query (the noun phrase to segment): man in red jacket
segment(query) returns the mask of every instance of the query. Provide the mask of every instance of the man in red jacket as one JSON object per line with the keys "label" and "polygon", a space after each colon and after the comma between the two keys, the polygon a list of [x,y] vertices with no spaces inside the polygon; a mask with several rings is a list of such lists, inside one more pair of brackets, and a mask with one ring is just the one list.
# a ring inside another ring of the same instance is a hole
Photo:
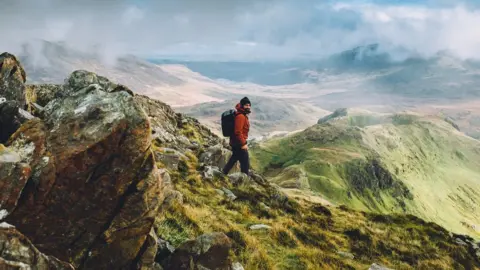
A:
{"label": "man in red jacket", "polygon": [[249,175],[249,156],[247,142],[249,130],[250,125],[248,115],[251,111],[251,105],[250,100],[245,96],[236,106],[234,132],[230,137],[230,145],[232,148],[232,155],[230,159],[223,169],[223,173],[226,174],[231,170],[237,161],[240,161],[241,172]]}

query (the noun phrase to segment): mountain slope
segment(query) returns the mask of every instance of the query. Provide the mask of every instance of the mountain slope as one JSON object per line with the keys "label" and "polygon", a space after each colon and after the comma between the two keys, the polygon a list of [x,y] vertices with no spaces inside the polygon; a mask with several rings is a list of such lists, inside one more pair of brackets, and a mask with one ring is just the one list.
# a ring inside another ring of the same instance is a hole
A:
{"label": "mountain slope", "polygon": [[462,134],[449,122],[439,118],[410,114],[382,115],[363,112],[344,112],[340,110],[304,131],[285,138],[275,139],[263,142],[253,148],[255,166],[270,177],[274,181],[285,187],[301,188],[314,190],[327,199],[335,203],[344,203],[356,208],[386,213],[395,212],[411,213],[443,225],[452,230],[479,236],[478,225],[480,221],[480,170],[480,142]]}

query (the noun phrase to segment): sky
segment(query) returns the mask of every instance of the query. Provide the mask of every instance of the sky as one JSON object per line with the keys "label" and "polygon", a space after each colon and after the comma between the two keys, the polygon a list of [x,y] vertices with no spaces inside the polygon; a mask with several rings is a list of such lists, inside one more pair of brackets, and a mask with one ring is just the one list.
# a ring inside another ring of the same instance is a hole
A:
{"label": "sky", "polygon": [[0,51],[18,52],[24,43],[37,44],[39,40],[61,41],[76,49],[87,51],[95,50],[106,59],[113,59],[124,54],[133,54],[144,57],[152,57],[216,60],[280,60],[319,57],[323,57],[359,46],[377,43],[385,50],[400,58],[413,54],[429,57],[444,49],[461,58],[480,58],[480,1],[424,0],[370,0],[356,1],[280,0],[86,0],[71,1],[57,0],[6,0],[0,11]]}

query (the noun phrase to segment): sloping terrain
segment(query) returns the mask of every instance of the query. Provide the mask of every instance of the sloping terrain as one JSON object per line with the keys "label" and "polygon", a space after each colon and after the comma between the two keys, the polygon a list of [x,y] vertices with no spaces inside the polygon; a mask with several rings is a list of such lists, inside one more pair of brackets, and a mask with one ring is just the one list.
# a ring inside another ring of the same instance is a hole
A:
{"label": "sloping terrain", "polygon": [[413,214],[438,223],[452,230],[479,237],[480,211],[480,142],[464,135],[458,131],[453,123],[437,117],[431,117],[407,113],[390,115],[369,113],[364,111],[338,110],[331,115],[319,120],[319,124],[313,126],[302,132],[283,138],[268,140],[253,147],[254,167],[269,176],[270,180],[288,188],[297,188],[315,190],[319,195],[336,204],[346,204],[354,208],[384,213],[400,212]]}

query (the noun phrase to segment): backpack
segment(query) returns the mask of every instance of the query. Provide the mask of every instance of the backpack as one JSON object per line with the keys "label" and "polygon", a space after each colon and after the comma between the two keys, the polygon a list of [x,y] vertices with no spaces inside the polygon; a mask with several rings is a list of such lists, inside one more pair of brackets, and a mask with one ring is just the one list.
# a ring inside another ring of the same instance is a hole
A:
{"label": "backpack", "polygon": [[231,109],[222,113],[221,120],[222,132],[224,137],[229,137],[234,133],[235,117],[235,110]]}

